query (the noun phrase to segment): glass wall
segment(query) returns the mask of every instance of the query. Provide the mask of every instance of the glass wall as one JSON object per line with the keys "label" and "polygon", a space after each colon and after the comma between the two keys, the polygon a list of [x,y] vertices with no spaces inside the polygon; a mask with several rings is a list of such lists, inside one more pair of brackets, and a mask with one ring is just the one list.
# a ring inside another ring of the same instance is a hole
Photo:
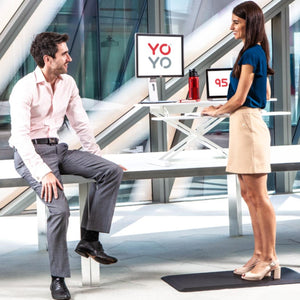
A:
{"label": "glass wall", "polygon": [[[202,26],[213,22],[213,18],[222,13],[222,10],[234,0],[223,0],[219,1],[201,0],[202,1],[192,0],[183,1],[177,0],[165,0],[165,16],[166,32],[173,34],[183,34],[187,40],[189,35]],[[170,197],[171,201],[186,200],[191,200],[226,195],[227,191],[227,176],[204,176],[200,177],[179,178],[174,181],[172,193]],[[208,138],[217,144],[223,147],[228,147],[228,120],[225,120],[216,127],[213,132],[210,132]],[[203,147],[200,143],[199,145],[194,145],[194,147],[199,149]],[[226,66],[221,63],[220,67],[230,67],[230,63]],[[199,48],[201,42],[199,40],[199,44],[195,45],[195,48]],[[201,94],[201,99],[205,98],[205,92]],[[210,36],[212,33],[210,30]]]}
{"label": "glass wall", "polygon": [[[134,36],[135,32],[147,32],[147,0],[140,1],[128,0],[125,1],[121,0],[87,0],[68,0],[63,7],[47,30],[62,33],[68,33],[70,38],[68,43],[71,56],[73,60],[70,65],[69,72],[75,79],[79,87],[82,98],[89,98],[97,100],[102,100],[128,80],[134,76]],[[35,65],[30,55],[6,90],[0,97],[2,101],[8,98],[12,87],[17,80],[33,70]]]}
{"label": "glass wall", "polygon": [[214,16],[219,13],[229,4],[235,0],[220,0],[216,1],[206,0],[165,0],[165,14],[166,32],[174,34],[182,34],[186,36],[192,32]]}
{"label": "glass wall", "polygon": [[[166,19],[166,27],[168,32],[174,34],[182,34],[187,37],[196,30],[200,30],[201,34],[206,42],[210,39],[207,34],[208,31],[210,36],[215,35],[217,39],[220,31],[219,28],[224,26],[229,29],[231,22],[231,15],[232,7],[228,7],[233,1],[231,0],[217,1],[211,1],[207,0],[197,1],[192,0],[186,1],[167,0],[165,13]],[[195,199],[195,197],[214,197],[220,195],[226,195],[227,191],[227,176],[201,176],[203,177],[184,178],[176,179],[174,185],[174,190],[171,194],[172,200],[185,199]],[[211,141],[224,148],[228,148],[229,124],[228,118],[223,121],[206,135]],[[240,44],[230,51],[220,59],[215,62],[210,68],[232,68],[236,58],[242,46]],[[264,119],[270,130],[272,141],[274,140],[274,117],[265,117]],[[273,173],[268,176],[268,191],[275,191],[275,177]],[[271,21],[266,23],[266,30],[269,40],[271,49],[272,49],[271,28]],[[206,99],[205,85],[200,99]],[[272,110],[272,102],[267,104],[266,110]],[[200,144],[194,146],[199,149],[204,147]],[[217,18],[219,22],[219,26],[215,26]],[[205,29],[201,32],[201,26]],[[227,19],[223,18],[226,13]],[[194,46],[200,48],[198,44]],[[204,72],[201,76],[205,76]]]}
{"label": "glass wall", "polygon": [[[63,33],[68,33],[70,38],[68,44],[73,61],[69,66],[69,72],[76,80],[87,111],[92,110],[100,103],[108,101],[107,97],[127,82],[134,77],[134,33],[139,32],[148,32],[148,6],[153,5],[153,1],[141,0],[67,0],[47,30]],[[175,34],[183,34],[187,40],[190,34],[205,27],[203,39],[194,47],[206,46],[206,38],[212,35],[211,24],[220,19],[228,11],[228,5],[232,5],[233,0],[222,0],[218,1],[204,0],[165,0],[165,32]],[[185,199],[191,199],[207,196],[225,195],[227,191],[226,176],[213,177],[176,178],[171,196],[172,200]],[[290,21],[291,77],[292,114],[292,124],[294,129],[299,119],[300,112],[299,93],[299,47],[300,43],[299,26],[299,0],[295,0],[290,6]],[[0,96],[0,158],[11,158],[12,152],[7,143],[10,129],[9,107],[7,102],[13,85],[23,76],[34,70],[35,64],[29,55],[10,83]],[[144,190],[137,181],[124,183],[118,202],[125,202],[129,199],[149,200],[148,196],[132,197],[133,191]],[[228,147],[228,120],[224,120],[208,137],[223,147]],[[241,46],[238,46],[221,59],[215,62],[211,67],[231,67]],[[269,117],[266,121],[270,129],[272,137],[274,136],[273,119]],[[143,138],[143,147],[132,145],[134,149],[146,149],[148,135]],[[272,174],[269,178],[269,190],[274,190],[274,180]],[[271,27],[269,21],[267,26],[268,36],[271,37]],[[225,28],[229,29],[231,19],[229,15]],[[148,132],[147,126],[139,128]],[[120,151],[129,151],[132,149],[120,149]],[[149,191],[149,181],[145,185]],[[222,31],[217,28],[216,35]],[[201,97],[205,97],[205,88]],[[296,184],[297,189],[300,184]]]}
{"label": "glass wall", "polygon": [[[123,85],[135,75],[134,48],[134,33],[139,32],[147,33],[148,29],[148,0],[67,0],[52,22],[45,30],[61,33],[68,33],[69,37],[68,46],[73,61],[70,63],[68,73],[74,77],[79,88],[86,110],[92,110],[100,102]],[[20,78],[33,71],[36,65],[33,58],[29,55],[0,96],[0,159],[8,159],[13,157],[12,149],[8,146],[8,140],[10,133],[9,96],[14,85]],[[118,202],[128,201],[133,184],[129,182],[123,183]],[[70,199],[74,199],[74,194],[72,186],[69,193]]]}
{"label": "glass wall", "polygon": [[[91,109],[98,101],[105,98],[134,76],[134,36],[135,32],[147,32],[147,0],[138,1],[136,0],[87,0],[67,0],[64,5],[46,31],[53,31],[61,33],[68,33],[70,38],[68,44],[70,51],[73,60],[69,67],[69,72],[75,79],[78,85],[83,101],[88,102],[87,109]],[[0,118],[0,159],[12,158],[12,151],[8,145],[8,141],[10,128],[10,121],[8,99],[14,84],[25,75],[34,70],[35,64],[30,54],[0,96],[0,107],[1,111]]]}
{"label": "glass wall", "polygon": [[[290,4],[290,8],[289,12],[290,16],[290,50],[291,86],[291,91],[292,123],[292,132],[294,136],[297,135],[296,129],[300,129],[299,127],[300,123],[300,0],[297,0]],[[296,179],[294,183],[294,189],[300,189],[300,172],[297,172]],[[299,144],[298,138],[294,137],[292,143]]]}
{"label": "glass wall", "polygon": [[299,80],[300,72],[300,16],[300,0],[295,0],[290,6],[290,51],[291,83],[291,93],[292,115],[292,125],[296,126],[298,122],[300,114],[300,97],[299,90],[300,84]]}

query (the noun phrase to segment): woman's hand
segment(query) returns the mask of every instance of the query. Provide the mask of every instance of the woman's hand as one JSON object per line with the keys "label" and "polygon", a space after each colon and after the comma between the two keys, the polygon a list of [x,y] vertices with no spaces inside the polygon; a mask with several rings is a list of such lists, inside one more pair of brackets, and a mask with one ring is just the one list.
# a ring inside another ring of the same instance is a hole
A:
{"label": "woman's hand", "polygon": [[217,115],[217,109],[218,109],[223,105],[219,105],[217,106],[210,106],[203,109],[201,113],[202,116],[207,116],[216,117]]}

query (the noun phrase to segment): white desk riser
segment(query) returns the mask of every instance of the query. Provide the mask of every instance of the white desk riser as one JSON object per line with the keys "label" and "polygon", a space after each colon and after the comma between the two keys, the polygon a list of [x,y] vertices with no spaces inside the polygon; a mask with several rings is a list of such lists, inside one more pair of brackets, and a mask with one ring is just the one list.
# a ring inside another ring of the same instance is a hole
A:
{"label": "white desk riser", "polygon": [[[171,101],[169,103],[166,101],[150,103],[150,102],[138,104],[138,105],[147,106],[151,115],[153,115],[152,120],[155,121],[162,121],[173,127],[186,135],[186,137],[162,156],[157,162],[159,164],[168,164],[171,158],[180,152],[186,149],[190,144],[196,140],[206,147],[213,150],[218,150],[219,153],[226,157],[227,155],[227,151],[204,136],[207,133],[214,128],[225,119],[229,117],[229,114],[218,116],[220,117],[215,118],[207,116],[201,116],[201,112],[204,107],[215,105],[225,104],[227,100],[217,100],[209,101],[205,100],[195,101],[190,100],[190,101],[177,102]],[[262,116],[268,116],[289,115],[291,112],[268,112],[262,109]],[[194,128],[188,126],[181,122],[183,120],[195,120],[199,120]],[[268,101],[276,101],[276,98],[272,98]],[[197,108],[197,112],[193,112],[196,110]]]}

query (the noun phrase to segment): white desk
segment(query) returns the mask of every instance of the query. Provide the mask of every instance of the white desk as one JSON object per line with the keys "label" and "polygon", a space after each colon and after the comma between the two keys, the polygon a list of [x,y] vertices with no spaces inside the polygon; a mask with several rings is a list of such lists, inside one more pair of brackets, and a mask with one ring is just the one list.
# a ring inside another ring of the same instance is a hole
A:
{"label": "white desk", "polygon": [[[225,170],[227,162],[226,158],[222,156],[218,156],[215,151],[209,150],[197,150],[195,151],[183,151],[177,157],[172,159],[169,166],[160,166],[154,165],[150,162],[161,157],[162,153],[153,153],[115,154],[104,155],[106,158],[118,164],[124,165],[127,169],[124,173],[123,180],[162,178],[169,178],[191,176],[224,175],[227,174]],[[272,172],[287,171],[295,171],[300,170],[300,160],[299,155],[300,149],[300,145],[276,146],[271,147],[271,164]],[[242,220],[241,199],[235,175],[227,175],[228,183],[228,206],[229,228],[230,236],[237,236],[242,235]],[[24,187],[28,186],[27,182],[15,171],[13,160],[0,160],[0,169],[5,171],[0,173],[0,188],[9,187]],[[83,285],[99,285],[100,281],[100,273],[99,264],[91,259],[81,258],[82,280]],[[85,201],[88,191],[88,183],[94,181],[79,176],[69,175],[63,175],[63,183],[75,183],[79,184],[79,192],[80,214],[82,214]],[[39,249],[45,249],[46,245],[46,219],[45,206],[38,199],[38,217]]]}

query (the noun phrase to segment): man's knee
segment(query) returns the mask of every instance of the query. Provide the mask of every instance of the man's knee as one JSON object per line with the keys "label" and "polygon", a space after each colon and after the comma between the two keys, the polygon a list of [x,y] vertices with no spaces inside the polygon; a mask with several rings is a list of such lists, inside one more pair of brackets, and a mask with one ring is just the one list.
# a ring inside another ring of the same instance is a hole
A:
{"label": "man's knee", "polygon": [[116,164],[112,164],[111,167],[110,172],[110,176],[115,183],[120,183],[122,179],[123,175],[123,170],[120,166]]}
{"label": "man's knee", "polygon": [[50,214],[48,218],[48,229],[50,225],[51,230],[52,228],[51,232],[55,232],[54,231],[58,233],[61,232],[66,232],[69,222],[69,218],[70,214],[69,210],[60,210],[50,213]]}
{"label": "man's knee", "polygon": [[97,182],[101,182],[103,179],[105,182],[105,178],[110,181],[121,181],[121,180],[123,176],[123,169],[118,165],[112,162],[109,164],[104,172],[100,168],[99,173],[99,175],[95,177]]}
{"label": "man's knee", "polygon": [[65,196],[62,196],[56,199],[54,197],[51,202],[47,204],[47,205],[50,215],[58,219],[59,220],[66,220],[68,219],[70,215],[70,211],[68,202]]}
{"label": "man's knee", "polygon": [[115,164],[115,167],[114,172],[117,178],[122,179],[123,175],[123,170],[120,166]]}

